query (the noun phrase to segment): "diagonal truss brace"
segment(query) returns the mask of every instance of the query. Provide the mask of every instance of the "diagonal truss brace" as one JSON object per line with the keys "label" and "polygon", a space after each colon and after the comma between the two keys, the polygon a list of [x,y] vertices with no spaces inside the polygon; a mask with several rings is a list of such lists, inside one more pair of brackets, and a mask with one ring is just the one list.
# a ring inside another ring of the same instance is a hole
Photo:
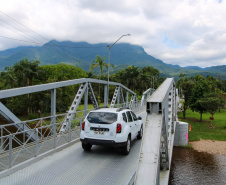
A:
{"label": "diagonal truss brace", "polygon": [[115,90],[111,103],[110,108],[113,108],[115,105],[115,101],[116,103],[117,98],[120,94],[120,86],[116,86]]}
{"label": "diagonal truss brace", "polygon": [[131,98],[131,100],[129,106],[130,109],[133,109],[134,104],[136,100],[136,95],[133,94]]}
{"label": "diagonal truss brace", "polygon": [[29,126],[25,124],[20,122],[23,122],[17,117],[6,107],[0,102],[0,115],[1,115],[10,123],[18,123],[14,125],[17,129],[21,131],[25,131],[27,130],[27,132],[25,132],[25,135],[29,138],[30,136],[30,140],[34,141],[35,139],[34,132],[28,127]]}
{"label": "diagonal truss brace", "polygon": [[161,171],[163,169],[169,170],[169,163],[168,146],[168,139],[166,127],[165,114],[165,109],[163,109],[162,127],[161,135],[160,156],[160,167]]}
{"label": "diagonal truss brace", "polygon": [[69,128],[69,126],[73,119],[75,115],[80,102],[85,91],[88,86],[88,82],[84,83],[82,83],[76,95],[68,112],[64,121],[60,130],[60,133],[67,131]]}
{"label": "diagonal truss brace", "polygon": [[92,87],[90,83],[88,83],[88,92],[92,103],[95,109],[96,108],[98,107],[98,104],[93,91]]}
{"label": "diagonal truss brace", "polygon": [[124,105],[125,107],[125,103],[123,94],[123,90],[124,89],[120,88],[120,100],[123,108]]}

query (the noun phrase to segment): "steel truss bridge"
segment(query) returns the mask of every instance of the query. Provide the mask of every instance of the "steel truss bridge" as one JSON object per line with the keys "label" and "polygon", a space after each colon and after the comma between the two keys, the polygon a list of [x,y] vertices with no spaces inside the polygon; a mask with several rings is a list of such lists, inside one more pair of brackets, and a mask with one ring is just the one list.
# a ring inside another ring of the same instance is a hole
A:
{"label": "steel truss bridge", "polygon": [[[144,92],[141,101],[137,101],[136,93],[119,83],[86,78],[26,87],[19,88],[0,91],[0,100],[6,98],[49,90],[51,91],[51,116],[26,121],[22,121],[0,102],[0,115],[10,124],[0,124],[1,137],[0,140],[0,184],[99,184],[168,184],[176,121],[177,121],[177,110],[178,98],[174,80],[171,78],[166,79],[157,90],[150,88]],[[94,146],[91,152],[87,152],[83,151],[79,140],[80,126],[83,120],[89,111],[88,106],[88,98],[95,108],[99,107],[92,86],[93,82],[104,86],[104,105],[111,107],[120,107],[125,106],[129,107],[137,114],[141,116],[145,126],[144,131],[144,135],[142,141],[133,141],[131,151],[128,156],[122,156],[118,149]],[[58,88],[74,85],[80,84],[80,86],[70,107],[68,112],[64,114],[56,114],[56,92]],[[108,102],[108,85],[115,86],[115,90],[111,102]],[[78,112],[78,107],[83,97],[84,99],[84,110]],[[12,127],[15,128],[12,133]]]}

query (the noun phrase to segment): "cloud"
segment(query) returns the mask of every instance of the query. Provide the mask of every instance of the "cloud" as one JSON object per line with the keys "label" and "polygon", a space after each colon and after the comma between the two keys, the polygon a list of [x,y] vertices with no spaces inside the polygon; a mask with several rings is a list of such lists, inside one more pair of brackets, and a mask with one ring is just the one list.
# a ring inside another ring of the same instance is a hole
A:
{"label": "cloud", "polygon": [[[76,41],[86,41],[92,43],[99,43],[103,42],[112,43],[118,39],[121,35],[131,33],[131,37],[125,37],[119,41],[143,46],[146,52],[151,55],[162,60],[167,63],[178,64],[182,66],[197,65],[201,67],[205,67],[217,65],[226,65],[226,47],[225,43],[226,39],[226,26],[224,18],[226,17],[226,1],[208,0],[183,0],[160,1],[150,0],[104,0],[106,1],[98,0],[93,1],[87,0],[49,0],[45,1],[37,0],[30,0],[29,3],[25,0],[12,0],[9,2],[6,0],[0,10],[29,28],[35,31],[38,35],[22,26],[0,12],[0,36],[10,37],[19,39],[45,43],[48,40],[55,39],[61,41],[65,40]],[[26,43],[15,41],[0,37],[0,50],[23,45],[31,45],[31,43]],[[22,31],[19,31],[5,23],[2,20],[13,25]]]}

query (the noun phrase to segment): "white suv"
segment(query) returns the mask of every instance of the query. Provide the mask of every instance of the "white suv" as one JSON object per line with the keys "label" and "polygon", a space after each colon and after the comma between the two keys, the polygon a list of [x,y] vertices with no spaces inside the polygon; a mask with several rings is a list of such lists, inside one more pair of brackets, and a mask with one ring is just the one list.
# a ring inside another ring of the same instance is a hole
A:
{"label": "white suv", "polygon": [[81,128],[80,139],[82,143],[82,148],[85,150],[90,150],[93,145],[99,145],[112,146],[121,147],[123,154],[127,155],[130,151],[131,141],[136,138],[141,140],[143,133],[143,127],[142,118],[135,115],[130,109],[126,108],[108,108],[104,107],[102,108],[100,107],[95,110],[91,111],[85,118]]}

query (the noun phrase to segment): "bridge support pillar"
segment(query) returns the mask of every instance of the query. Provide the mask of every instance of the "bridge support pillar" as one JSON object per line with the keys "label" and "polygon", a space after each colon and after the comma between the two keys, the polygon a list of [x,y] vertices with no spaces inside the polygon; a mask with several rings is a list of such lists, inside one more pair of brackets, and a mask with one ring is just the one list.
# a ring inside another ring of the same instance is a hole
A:
{"label": "bridge support pillar", "polygon": [[184,146],[188,145],[188,126],[189,124],[185,122],[181,122],[177,121],[176,123],[176,127],[174,139],[174,146]]}

